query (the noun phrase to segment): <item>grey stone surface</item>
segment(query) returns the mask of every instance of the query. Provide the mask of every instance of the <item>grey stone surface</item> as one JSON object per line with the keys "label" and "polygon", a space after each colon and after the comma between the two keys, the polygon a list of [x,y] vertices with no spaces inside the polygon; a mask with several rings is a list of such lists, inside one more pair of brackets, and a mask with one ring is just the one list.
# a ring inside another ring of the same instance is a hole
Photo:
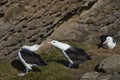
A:
{"label": "grey stone surface", "polygon": [[98,68],[103,70],[108,73],[119,73],[120,71],[120,55],[112,55],[112,56],[107,58],[102,61],[98,67]]}
{"label": "grey stone surface", "polygon": [[87,79],[92,80],[96,80],[99,75],[99,73],[97,72],[87,72],[89,73],[85,73],[82,77],[81,80],[89,80]]}

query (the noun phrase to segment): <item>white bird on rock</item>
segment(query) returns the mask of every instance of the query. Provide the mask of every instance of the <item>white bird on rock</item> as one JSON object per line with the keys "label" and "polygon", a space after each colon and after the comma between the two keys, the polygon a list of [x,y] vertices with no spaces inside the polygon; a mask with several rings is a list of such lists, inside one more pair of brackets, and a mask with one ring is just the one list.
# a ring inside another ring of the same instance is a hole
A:
{"label": "white bird on rock", "polygon": [[110,36],[106,37],[106,39],[103,43],[103,45],[108,45],[106,46],[110,49],[113,49],[116,45],[116,41]]}

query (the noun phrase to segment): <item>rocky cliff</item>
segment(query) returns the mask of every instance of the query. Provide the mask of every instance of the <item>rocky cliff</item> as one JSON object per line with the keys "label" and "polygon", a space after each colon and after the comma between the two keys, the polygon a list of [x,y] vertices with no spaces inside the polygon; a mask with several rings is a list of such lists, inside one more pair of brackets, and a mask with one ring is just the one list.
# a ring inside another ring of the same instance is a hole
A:
{"label": "rocky cliff", "polygon": [[23,45],[28,45],[40,43],[46,39],[47,38],[61,40],[70,40],[87,43],[95,44],[99,42],[99,36],[104,34],[108,34],[113,36],[119,44],[120,42],[120,26],[119,28],[120,22],[120,0],[0,0],[0,59],[10,58],[14,56],[19,48]]}

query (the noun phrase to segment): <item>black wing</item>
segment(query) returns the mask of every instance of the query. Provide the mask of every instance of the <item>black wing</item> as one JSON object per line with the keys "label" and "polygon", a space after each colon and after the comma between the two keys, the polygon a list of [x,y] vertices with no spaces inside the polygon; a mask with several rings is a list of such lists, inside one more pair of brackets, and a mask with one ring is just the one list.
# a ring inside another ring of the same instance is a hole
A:
{"label": "black wing", "polygon": [[100,35],[101,44],[103,44],[108,36],[111,36],[109,35],[102,35],[101,37]]}
{"label": "black wing", "polygon": [[22,57],[25,61],[27,63],[32,64],[36,64],[40,66],[42,65],[46,65],[46,64],[38,54],[36,54],[33,52],[27,49],[22,49],[20,52]]}
{"label": "black wing", "polygon": [[65,51],[66,53],[70,58],[71,59],[75,61],[85,61],[91,59],[89,55],[82,49],[74,47],[72,47]]}
{"label": "black wing", "polygon": [[102,43],[98,44],[97,43],[98,48],[102,48],[100,47],[105,48],[108,47],[104,44],[103,44],[108,36],[111,36],[109,35],[103,35],[98,38],[100,38],[100,42]]}

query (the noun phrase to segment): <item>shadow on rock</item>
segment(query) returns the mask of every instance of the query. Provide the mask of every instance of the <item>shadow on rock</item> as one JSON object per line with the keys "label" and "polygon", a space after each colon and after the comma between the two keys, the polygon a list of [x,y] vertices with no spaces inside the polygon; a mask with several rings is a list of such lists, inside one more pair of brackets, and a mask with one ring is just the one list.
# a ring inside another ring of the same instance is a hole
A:
{"label": "shadow on rock", "polygon": [[99,66],[99,64],[95,66],[95,71],[105,73],[107,72],[103,69],[100,69]]}

